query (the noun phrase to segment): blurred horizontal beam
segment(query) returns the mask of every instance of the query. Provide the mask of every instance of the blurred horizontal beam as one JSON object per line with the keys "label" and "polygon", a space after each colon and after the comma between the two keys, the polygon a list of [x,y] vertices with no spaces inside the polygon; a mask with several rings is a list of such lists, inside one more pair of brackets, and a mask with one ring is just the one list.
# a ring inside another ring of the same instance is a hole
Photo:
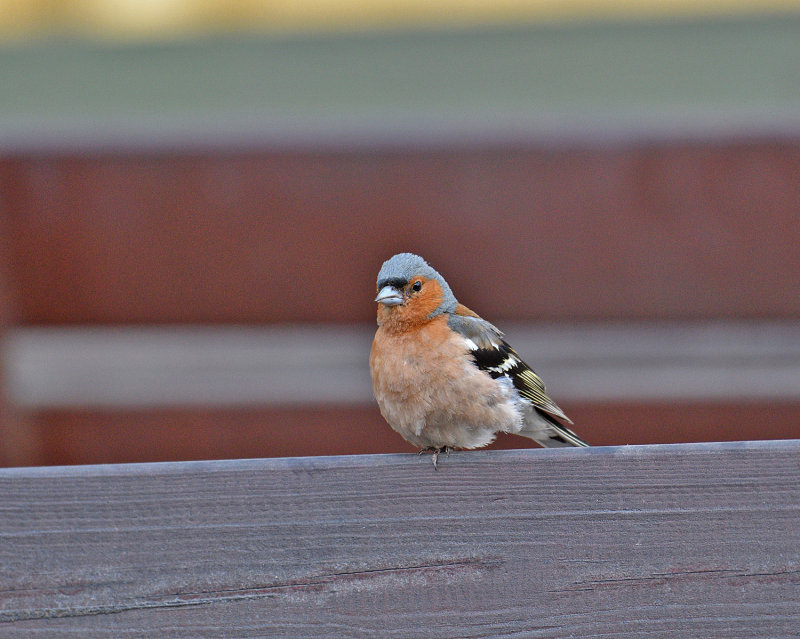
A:
{"label": "blurred horizontal beam", "polygon": [[262,144],[272,141],[362,139],[426,141],[428,129],[449,137],[485,135],[484,131],[563,129],[564,136],[575,127],[666,131],[718,129],[734,130],[752,116],[763,129],[787,120],[795,132],[800,96],[792,79],[800,54],[800,13],[696,20],[593,22],[452,29],[442,28],[338,34],[302,34],[266,37],[226,36],[159,43],[120,44],[111,42],[47,41],[0,47],[0,86],[11,88],[0,92],[0,150],[5,152],[58,145],[147,145],[192,143],[195,137],[205,144],[229,136],[246,145],[251,136]]}
{"label": "blurred horizontal beam", "polygon": [[[139,153],[40,153],[0,159],[0,204],[8,240],[9,284],[19,325],[161,324],[267,324],[297,322],[374,322],[371,298],[379,265],[392,253],[409,250],[425,256],[445,275],[462,302],[496,321],[661,320],[800,318],[800,225],[796,224],[800,189],[800,136],[710,143],[638,143],[612,149],[601,145],[552,150],[535,145],[500,145],[471,148],[337,151],[236,151]],[[332,271],[357,294],[343,295],[341,288],[321,283]]]}
{"label": "blurred horizontal beam", "polygon": [[[227,327],[119,328],[18,328],[9,333],[4,356],[11,402],[25,408],[94,407],[142,408],[195,405],[218,406],[364,405],[373,402],[367,362],[373,328],[368,326],[299,325],[276,328]],[[800,324],[785,322],[712,322],[708,323],[664,323],[524,325],[505,325],[508,342],[543,376],[557,401],[724,400],[800,399]]]}
{"label": "blurred horizontal beam", "polygon": [[7,118],[0,115],[0,154],[9,156],[45,153],[107,153],[111,154],[167,152],[234,153],[249,152],[366,151],[441,150],[535,147],[542,149],[573,149],[638,145],[653,143],[737,143],[773,141],[788,142],[800,139],[800,112],[797,107],[731,108],[723,111],[698,105],[687,108],[652,107],[646,110],[623,108],[614,111],[572,112],[526,114],[515,112],[456,114],[417,113],[326,116],[286,117],[244,115],[237,118],[181,115],[175,118],[160,116],[82,118],[78,116],[57,116],[43,120],[29,117]]}

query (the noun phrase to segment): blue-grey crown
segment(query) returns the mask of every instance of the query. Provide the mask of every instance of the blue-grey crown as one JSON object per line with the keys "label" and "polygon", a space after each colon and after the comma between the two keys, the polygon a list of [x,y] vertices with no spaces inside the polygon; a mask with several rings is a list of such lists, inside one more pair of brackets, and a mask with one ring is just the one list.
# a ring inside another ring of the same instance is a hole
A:
{"label": "blue-grey crown", "polygon": [[411,253],[401,253],[393,256],[382,265],[377,278],[377,286],[379,290],[388,284],[396,285],[400,283],[407,283],[415,276],[421,276],[427,279],[433,279],[437,281],[443,290],[443,301],[431,315],[431,317],[444,313],[450,313],[454,312],[458,303],[449,286],[442,276],[421,257]]}

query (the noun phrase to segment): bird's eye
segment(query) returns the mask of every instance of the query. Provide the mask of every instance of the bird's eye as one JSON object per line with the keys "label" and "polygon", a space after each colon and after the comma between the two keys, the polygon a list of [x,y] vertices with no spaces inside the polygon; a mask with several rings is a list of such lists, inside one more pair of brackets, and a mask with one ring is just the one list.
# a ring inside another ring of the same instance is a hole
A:
{"label": "bird's eye", "polygon": [[418,280],[413,283],[411,289],[416,292],[422,289],[422,282]]}

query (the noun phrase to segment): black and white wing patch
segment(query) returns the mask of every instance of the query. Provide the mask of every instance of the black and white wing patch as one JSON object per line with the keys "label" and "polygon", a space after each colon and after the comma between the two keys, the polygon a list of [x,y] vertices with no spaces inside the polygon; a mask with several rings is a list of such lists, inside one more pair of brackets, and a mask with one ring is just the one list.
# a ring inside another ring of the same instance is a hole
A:
{"label": "black and white wing patch", "polygon": [[451,315],[448,323],[451,329],[461,334],[466,340],[477,366],[488,373],[495,379],[504,376],[510,380],[521,396],[538,408],[569,423],[572,423],[558,406],[546,395],[544,382],[515,352],[502,338],[502,332],[491,324],[480,317]]}
{"label": "black and white wing patch", "polygon": [[480,348],[473,350],[472,354],[476,364],[481,370],[485,370],[494,379],[504,376],[510,380],[520,395],[532,403],[535,407],[568,423],[572,423],[560,408],[546,393],[545,385],[542,380],[515,352],[506,342],[501,340],[497,347],[488,349]]}
{"label": "black and white wing patch", "polygon": [[542,418],[551,425],[551,429],[545,439],[535,438],[540,443],[547,446],[589,446],[582,439],[554,418],[572,424],[572,422],[552,399],[547,395],[543,381],[516,353],[507,342],[502,339],[502,332],[491,324],[478,317],[457,315],[450,315],[449,327],[464,337],[477,367],[486,372],[494,379],[504,377],[509,380],[522,398],[530,402]]}

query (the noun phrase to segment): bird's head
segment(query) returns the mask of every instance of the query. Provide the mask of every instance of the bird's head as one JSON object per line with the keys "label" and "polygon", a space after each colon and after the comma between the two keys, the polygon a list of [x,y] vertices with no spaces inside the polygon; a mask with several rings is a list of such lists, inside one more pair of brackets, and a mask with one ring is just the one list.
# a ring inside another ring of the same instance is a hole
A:
{"label": "bird's head", "polygon": [[410,253],[400,253],[387,260],[380,269],[377,280],[378,295],[375,300],[378,304],[378,320],[380,324],[392,323],[406,325],[421,324],[443,313],[453,313],[458,303],[449,286],[442,276],[420,257]]}

